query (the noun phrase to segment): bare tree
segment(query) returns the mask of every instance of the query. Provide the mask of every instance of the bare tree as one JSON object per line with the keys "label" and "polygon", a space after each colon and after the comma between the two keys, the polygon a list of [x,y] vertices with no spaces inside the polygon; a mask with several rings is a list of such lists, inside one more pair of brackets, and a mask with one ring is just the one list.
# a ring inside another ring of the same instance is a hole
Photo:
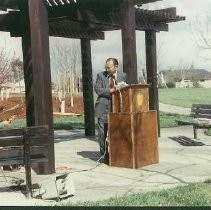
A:
{"label": "bare tree", "polygon": [[[21,80],[22,80],[24,76],[23,63],[19,58],[14,57],[14,58],[11,59],[11,71],[13,75],[12,74],[13,79],[12,77],[12,83],[15,85],[18,81],[19,87],[19,93],[21,93]],[[21,94],[21,100],[23,104],[23,98]]]}
{"label": "bare tree", "polygon": [[1,85],[9,79],[11,75],[11,59],[4,49],[0,49],[0,85]]}
{"label": "bare tree", "polygon": [[193,70],[194,67],[193,64],[183,64],[183,62],[184,61],[180,60],[180,65],[179,72],[180,72],[179,76],[180,76],[179,80],[185,80],[186,78],[190,76],[191,70]]}
{"label": "bare tree", "polygon": [[71,101],[71,105],[73,108],[73,98],[74,94],[76,94],[78,90],[77,86],[78,78],[81,74],[81,65],[80,67],[81,61],[80,63],[81,56],[80,52],[79,43],[73,40],[67,39],[65,41],[61,39],[57,39],[53,41],[52,42],[51,46],[52,74],[52,79],[57,87],[58,95],[61,105],[61,111],[64,112],[65,110],[65,99],[67,95],[70,95]]}
{"label": "bare tree", "polygon": [[210,53],[211,47],[211,16],[207,14],[203,15],[199,16],[201,17],[195,17],[195,21],[194,19],[192,26],[191,24],[191,31],[194,38],[195,42],[198,47],[199,50],[201,50],[201,53],[198,55],[206,61],[210,61],[211,59]]}
{"label": "bare tree", "polygon": [[[162,66],[164,62],[166,53],[165,47],[165,43],[163,42],[162,42],[158,45],[157,50],[157,73],[159,86],[161,80],[164,81],[164,78],[162,73],[161,72]],[[139,55],[140,58],[138,58],[138,66],[137,64],[139,78],[138,79],[140,83],[146,83],[147,81],[146,64],[146,60],[145,56],[146,55],[142,56]],[[166,84],[165,85],[166,87]]]}

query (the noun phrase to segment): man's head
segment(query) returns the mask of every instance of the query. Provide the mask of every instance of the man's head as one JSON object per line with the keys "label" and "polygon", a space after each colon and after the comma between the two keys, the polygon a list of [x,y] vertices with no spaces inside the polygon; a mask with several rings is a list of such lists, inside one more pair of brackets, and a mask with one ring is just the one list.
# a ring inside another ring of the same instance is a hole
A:
{"label": "man's head", "polygon": [[109,75],[112,75],[116,73],[118,66],[118,60],[115,58],[108,58],[106,61],[105,68]]}

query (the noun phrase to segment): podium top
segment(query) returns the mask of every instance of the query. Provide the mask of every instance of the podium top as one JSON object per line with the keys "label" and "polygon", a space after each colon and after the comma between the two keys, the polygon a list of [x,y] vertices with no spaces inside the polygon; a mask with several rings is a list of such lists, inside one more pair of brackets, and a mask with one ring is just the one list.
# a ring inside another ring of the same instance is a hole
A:
{"label": "podium top", "polygon": [[[142,89],[147,88],[150,86],[147,84],[130,84],[130,85],[123,87],[116,91],[118,91],[121,90],[119,91],[125,90],[123,91],[130,89]],[[115,90],[114,94],[116,92]]]}
{"label": "podium top", "polygon": [[148,105],[149,98],[148,95],[148,89],[149,85],[145,84],[133,84],[126,86],[121,88],[121,87],[116,91],[112,93],[112,112],[115,113],[123,112],[127,113],[142,112],[147,111],[149,110]]}

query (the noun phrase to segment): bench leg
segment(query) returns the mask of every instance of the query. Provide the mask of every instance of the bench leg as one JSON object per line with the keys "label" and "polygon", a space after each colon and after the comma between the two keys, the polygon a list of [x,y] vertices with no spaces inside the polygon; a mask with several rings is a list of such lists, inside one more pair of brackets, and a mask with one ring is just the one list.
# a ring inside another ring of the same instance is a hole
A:
{"label": "bench leg", "polygon": [[197,130],[195,126],[193,126],[194,138],[195,139],[197,139]]}
{"label": "bench leg", "polygon": [[31,169],[30,164],[25,164],[25,169],[26,183],[26,188],[27,196],[28,198],[32,198],[33,197],[32,194],[32,189],[31,174]]}
{"label": "bench leg", "polygon": [[26,137],[24,139],[24,160],[25,170],[26,182],[26,186],[27,198],[31,198],[33,197],[32,193],[32,189],[31,172],[31,167],[30,150],[30,139]]}

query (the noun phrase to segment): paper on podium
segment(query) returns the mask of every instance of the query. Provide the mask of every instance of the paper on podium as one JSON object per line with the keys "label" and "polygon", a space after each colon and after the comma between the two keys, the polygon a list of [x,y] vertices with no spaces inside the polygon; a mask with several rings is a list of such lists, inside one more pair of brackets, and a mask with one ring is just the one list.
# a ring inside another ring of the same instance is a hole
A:
{"label": "paper on podium", "polygon": [[122,81],[123,82],[119,82],[116,86],[116,89],[119,90],[123,88],[128,86],[128,84],[126,82]]}

